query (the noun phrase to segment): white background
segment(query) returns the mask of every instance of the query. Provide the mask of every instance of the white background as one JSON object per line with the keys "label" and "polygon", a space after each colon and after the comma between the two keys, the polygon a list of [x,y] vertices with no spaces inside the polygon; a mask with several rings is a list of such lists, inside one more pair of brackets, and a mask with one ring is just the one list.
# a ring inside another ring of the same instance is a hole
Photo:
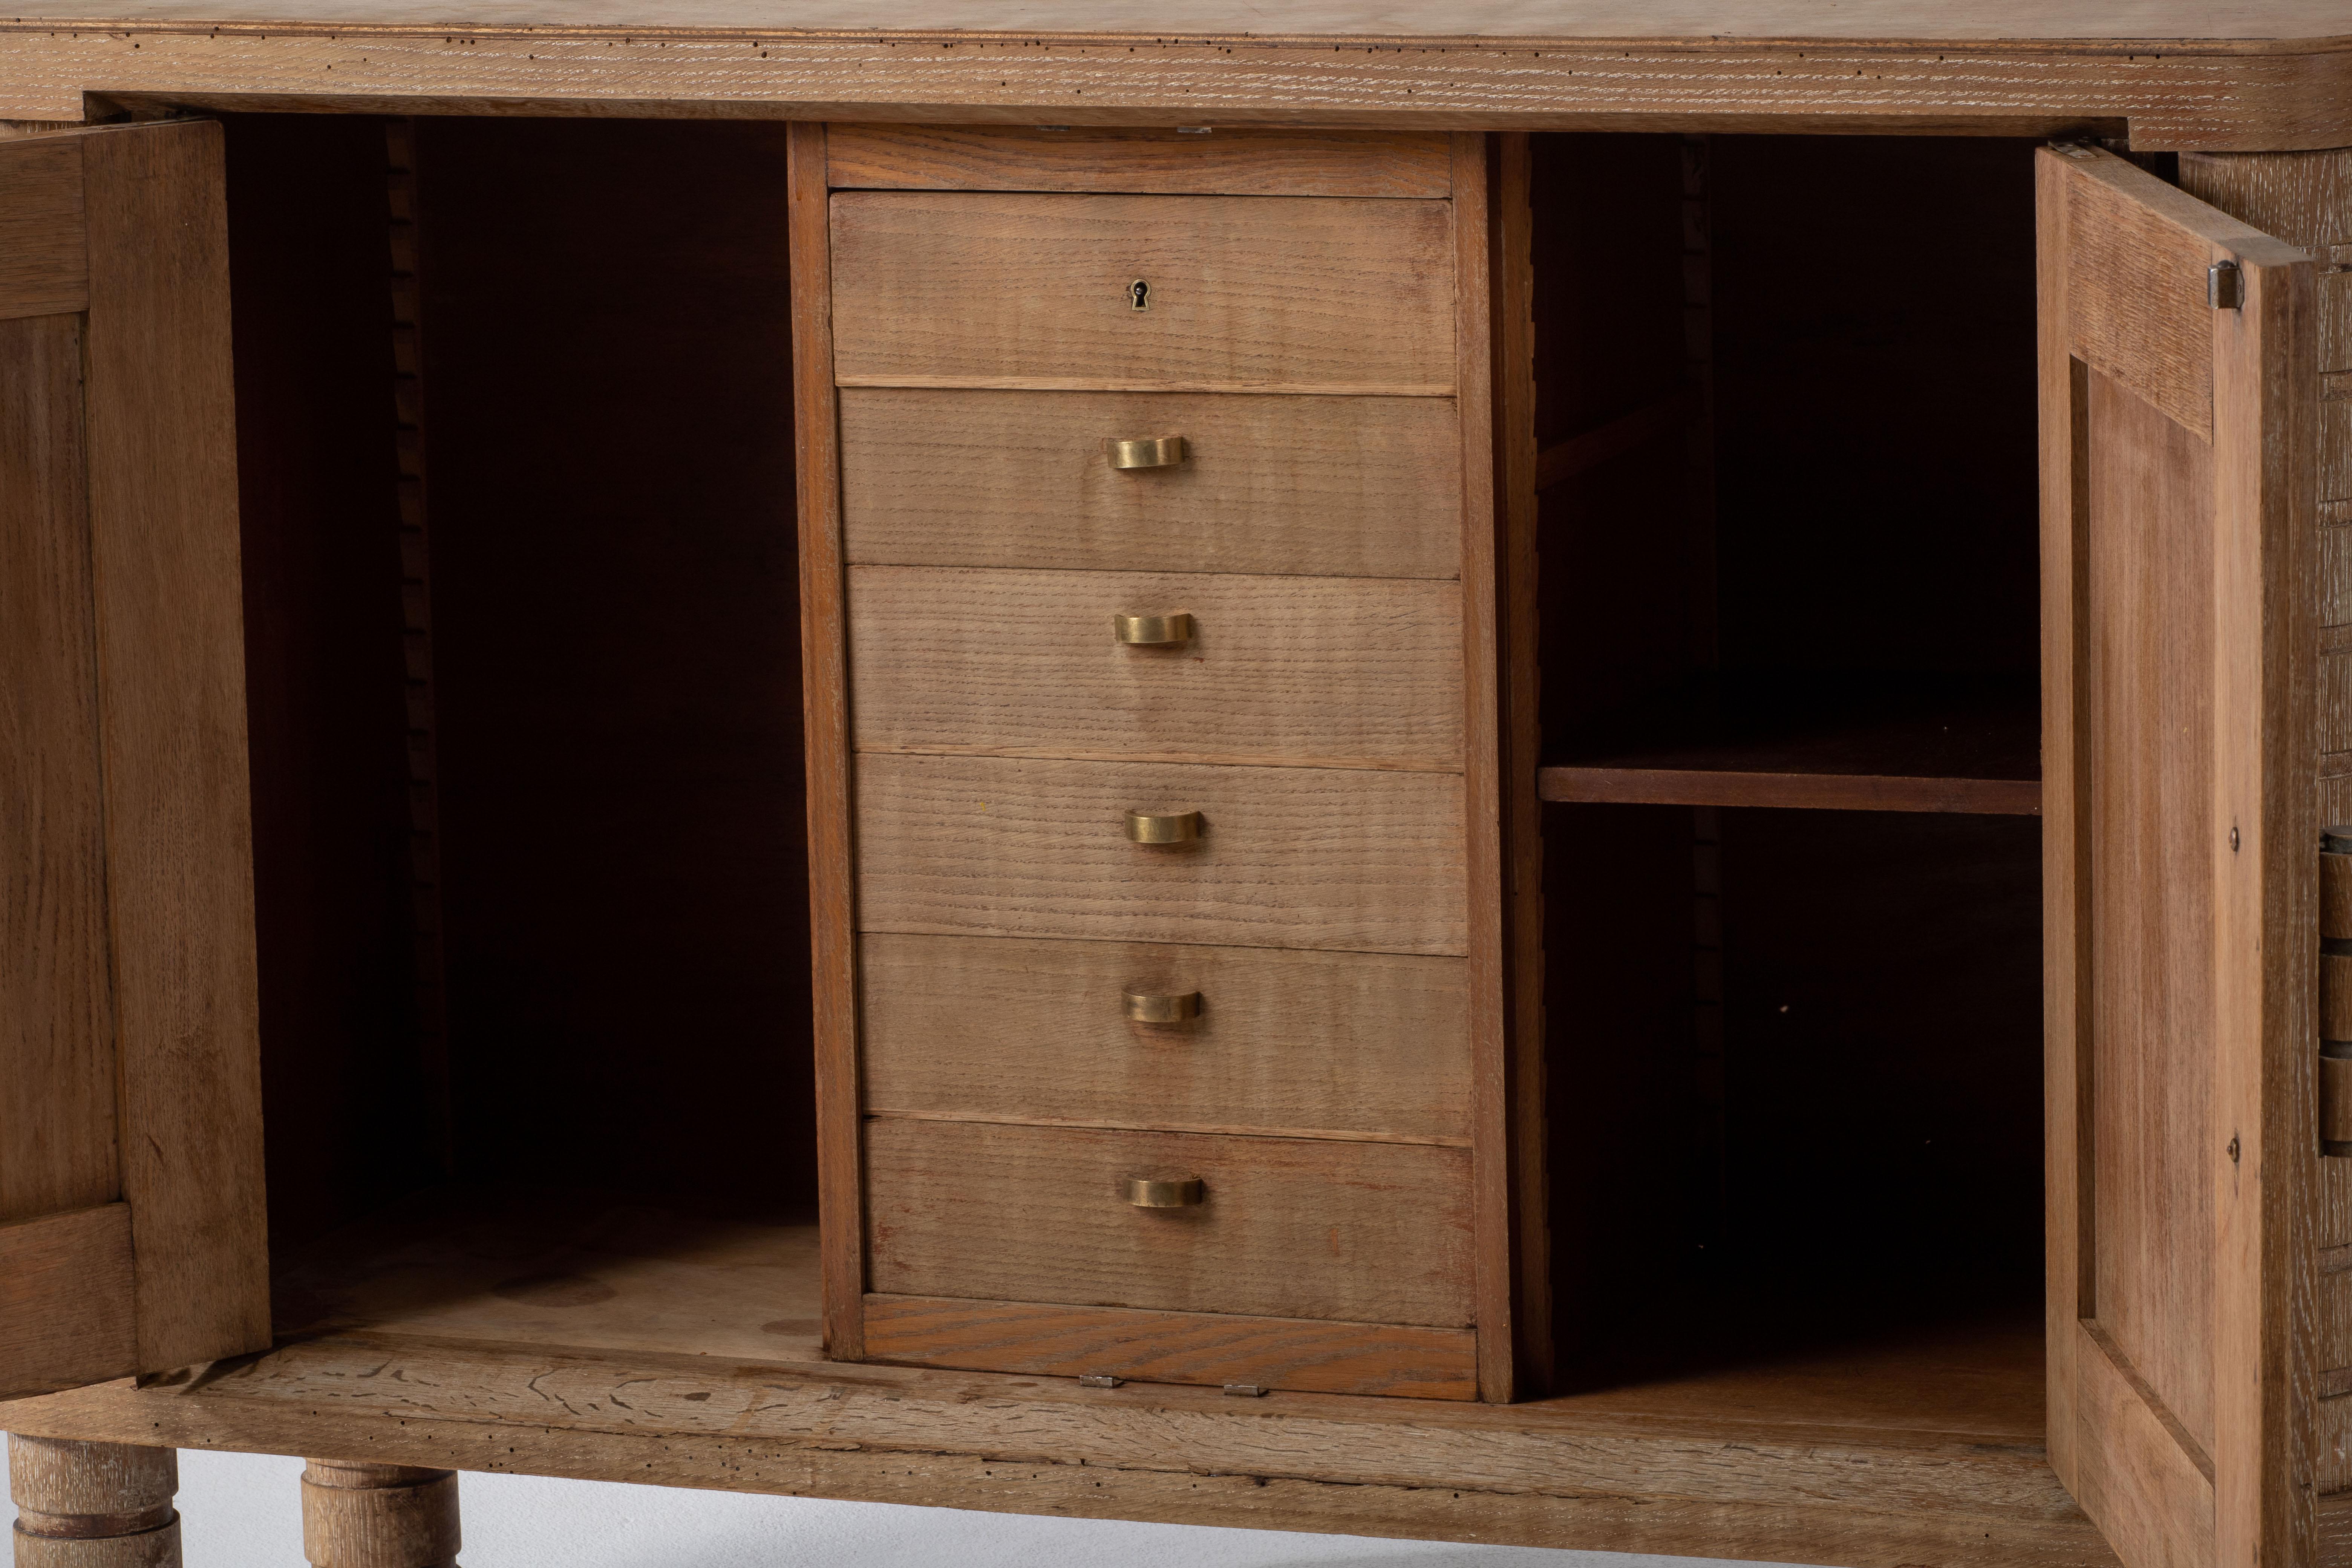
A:
{"label": "white background", "polygon": [[[498,1475],[466,1475],[461,1481],[465,1568],[1691,1568],[1702,1560],[1044,1518]],[[301,1568],[298,1458],[187,1451],[181,1453],[181,1507],[186,1568]]]}

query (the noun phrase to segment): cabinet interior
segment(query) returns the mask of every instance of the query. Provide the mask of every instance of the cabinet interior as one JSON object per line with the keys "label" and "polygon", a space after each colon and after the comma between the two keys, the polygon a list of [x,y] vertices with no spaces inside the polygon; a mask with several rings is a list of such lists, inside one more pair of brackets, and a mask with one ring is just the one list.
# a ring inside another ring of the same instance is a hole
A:
{"label": "cabinet interior", "polygon": [[1549,455],[1612,427],[1632,436],[1540,491],[1549,1112],[1553,1282],[1561,1387],[1601,1389],[1874,1342],[1936,1344],[1937,1364],[2009,1380],[2039,1414],[2042,1262],[2037,542],[2032,142],[1965,138],[1562,136],[1535,139],[1538,439]]}
{"label": "cabinet interior", "polygon": [[[819,1353],[782,125],[753,122],[433,119],[414,121],[427,563],[404,553],[395,320],[386,124],[367,117],[231,115],[228,145],[271,1228],[282,1332],[339,1324],[455,1337],[793,1360]],[[1550,1203],[1560,1394],[1529,1410],[1890,1424],[2032,1442],[2041,1432],[2041,1082],[2031,143],[2008,140],[1557,135],[1534,138],[1538,422],[1550,478],[1541,500]],[[1791,810],[1789,791],[1861,792],[1889,809]],[[412,931],[438,904],[438,959]]]}
{"label": "cabinet interior", "polygon": [[[574,120],[422,120],[405,151],[372,118],[234,116],[228,147],[271,1234],[281,1332],[354,1321],[437,1334],[756,1355],[815,1352],[815,1195],[782,126]],[[395,374],[420,370],[422,447],[396,429]],[[393,219],[410,220],[424,259],[414,282],[393,277]],[[426,552],[404,527],[403,472],[421,472]]]}

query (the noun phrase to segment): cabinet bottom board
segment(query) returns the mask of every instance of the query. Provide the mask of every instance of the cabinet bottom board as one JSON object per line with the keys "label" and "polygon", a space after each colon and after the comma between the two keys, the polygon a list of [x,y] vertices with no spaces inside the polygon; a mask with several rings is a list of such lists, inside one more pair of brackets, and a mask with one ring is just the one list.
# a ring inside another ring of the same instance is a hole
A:
{"label": "cabinet bottom board", "polygon": [[1475,1333],[1466,1330],[878,1294],[865,1297],[865,1347],[869,1360],[945,1368],[1065,1376],[1107,1375],[1139,1381],[1457,1400],[1476,1398]]}

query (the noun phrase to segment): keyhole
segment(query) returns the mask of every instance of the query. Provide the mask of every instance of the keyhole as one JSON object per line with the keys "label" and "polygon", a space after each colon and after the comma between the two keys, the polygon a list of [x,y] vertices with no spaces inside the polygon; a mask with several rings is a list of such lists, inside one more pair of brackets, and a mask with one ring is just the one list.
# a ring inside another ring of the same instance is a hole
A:
{"label": "keyhole", "polygon": [[1148,309],[1150,287],[1147,280],[1137,279],[1129,286],[1132,310],[1143,310]]}

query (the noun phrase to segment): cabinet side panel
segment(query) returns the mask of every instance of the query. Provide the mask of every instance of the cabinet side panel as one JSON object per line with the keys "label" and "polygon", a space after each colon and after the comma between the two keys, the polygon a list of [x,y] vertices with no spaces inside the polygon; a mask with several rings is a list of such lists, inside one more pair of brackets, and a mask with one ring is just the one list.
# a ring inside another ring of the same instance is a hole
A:
{"label": "cabinet side panel", "polygon": [[0,321],[0,1224],[109,1203],[118,1194],[113,1058],[105,942],[105,893],[82,417],[81,320],[74,315]]}
{"label": "cabinet side panel", "polygon": [[121,1074],[122,1191],[132,1210],[141,1367],[157,1371],[257,1350],[269,1343],[252,859],[223,165],[219,125],[195,121],[90,132],[84,148],[91,279],[88,349],[89,474],[110,912]]}

